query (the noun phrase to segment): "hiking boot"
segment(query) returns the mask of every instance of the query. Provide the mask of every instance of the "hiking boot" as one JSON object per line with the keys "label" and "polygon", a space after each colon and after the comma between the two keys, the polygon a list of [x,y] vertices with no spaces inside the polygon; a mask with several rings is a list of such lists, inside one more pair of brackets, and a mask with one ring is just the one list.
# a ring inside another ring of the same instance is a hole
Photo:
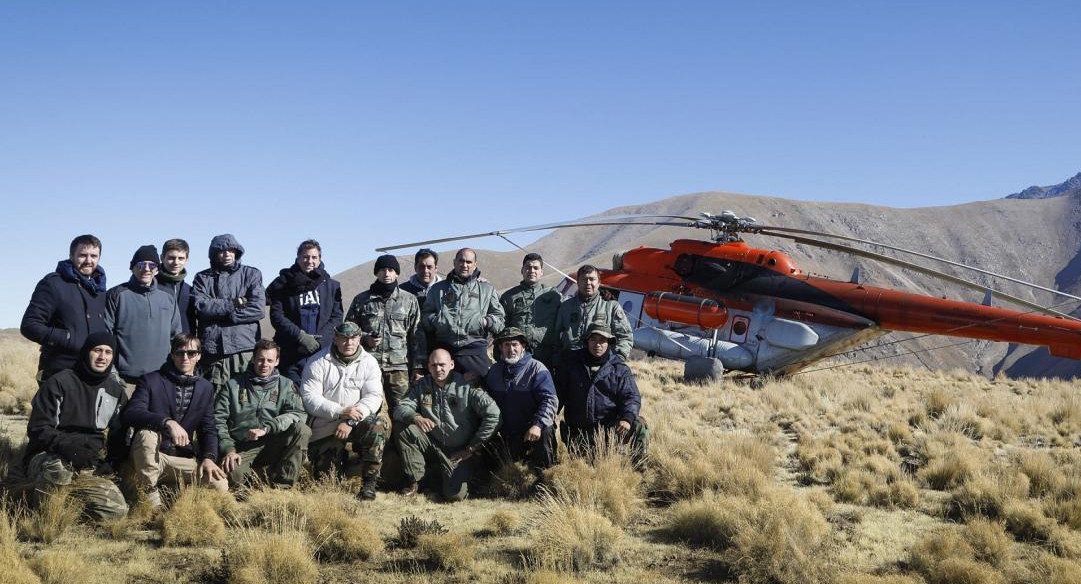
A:
{"label": "hiking boot", "polygon": [[378,481],[378,473],[370,473],[365,475],[364,479],[363,488],[358,492],[357,497],[362,500],[376,500],[376,489]]}
{"label": "hiking boot", "polygon": [[418,482],[414,481],[401,488],[398,492],[401,496],[410,497],[417,495],[419,490],[419,486]]}

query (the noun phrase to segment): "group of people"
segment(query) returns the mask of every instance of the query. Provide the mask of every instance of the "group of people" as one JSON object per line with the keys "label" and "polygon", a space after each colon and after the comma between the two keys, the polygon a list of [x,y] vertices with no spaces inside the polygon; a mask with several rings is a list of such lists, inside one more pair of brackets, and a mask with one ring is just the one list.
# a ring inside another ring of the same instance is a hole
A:
{"label": "group of people", "polygon": [[[223,492],[259,480],[282,489],[294,485],[307,458],[314,478],[340,472],[362,476],[361,499],[375,499],[379,484],[397,484],[402,495],[414,495],[427,479],[451,502],[467,497],[470,484],[501,464],[523,461],[538,471],[555,463],[557,434],[573,449],[589,450],[598,439],[623,441],[640,462],[650,435],[639,415],[641,398],[633,375],[625,361],[632,345],[632,329],[619,303],[600,295],[598,269],[587,264],[577,271],[577,293],[567,298],[542,283],[543,259],[533,252],[523,258],[521,283],[501,294],[480,275],[474,249],[458,249],[451,273],[440,277],[437,252],[423,248],[414,257],[414,275],[399,285],[400,262],[392,255],[377,258],[373,283],[343,310],[341,285],[324,270],[319,242],[307,239],[298,246],[296,260],[264,289],[261,271],[242,263],[244,248],[232,234],[215,236],[209,246],[210,267],[186,282],[189,246],[182,238],[140,247],[132,255],[129,281],[109,289],[100,262],[102,242],[90,234],[72,240],[67,258],[37,284],[21,324],[22,334],[41,345],[37,393],[32,402],[24,470],[38,491],[69,483],[94,517],[124,516],[129,508],[114,479],[121,464],[129,464],[138,487],[152,506],[162,505],[160,486],[201,481]],[[261,338],[260,323],[268,306],[274,339]],[[393,453],[400,464],[391,473],[383,466],[384,452]]]}

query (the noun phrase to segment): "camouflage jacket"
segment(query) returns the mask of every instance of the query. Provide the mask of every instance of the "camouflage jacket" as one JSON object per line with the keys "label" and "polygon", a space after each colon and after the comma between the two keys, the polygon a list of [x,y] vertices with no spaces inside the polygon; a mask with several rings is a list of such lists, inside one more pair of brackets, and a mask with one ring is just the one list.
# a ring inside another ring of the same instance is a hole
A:
{"label": "camouflage jacket", "polygon": [[617,301],[603,298],[599,293],[585,301],[577,294],[565,300],[561,305],[557,315],[555,327],[559,337],[560,349],[564,353],[582,348],[584,344],[584,336],[590,324],[597,323],[608,326],[616,337],[613,342],[610,350],[627,360],[633,344],[633,330],[624,311]]}
{"label": "camouflage jacket", "polygon": [[556,290],[540,283],[530,284],[523,282],[500,295],[500,302],[506,314],[506,327],[518,327],[526,334],[527,340],[535,358],[547,364],[552,350],[558,346],[558,336],[554,325],[563,298]]}
{"label": "camouflage jacket", "polygon": [[353,300],[347,312],[346,320],[358,324],[364,332],[364,341],[376,335],[380,341],[373,347],[368,349],[368,342],[364,343],[365,348],[376,359],[382,371],[399,371],[414,368],[424,369],[424,351],[421,345],[423,335],[417,334],[420,315],[419,305],[414,295],[398,287],[386,298],[368,291],[358,294]]}

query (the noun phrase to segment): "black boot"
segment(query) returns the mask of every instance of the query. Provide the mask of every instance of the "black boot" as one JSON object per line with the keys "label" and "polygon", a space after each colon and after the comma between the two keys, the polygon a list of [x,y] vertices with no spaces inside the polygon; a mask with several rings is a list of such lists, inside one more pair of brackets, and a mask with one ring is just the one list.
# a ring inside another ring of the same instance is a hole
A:
{"label": "black boot", "polygon": [[362,500],[372,500],[376,499],[376,489],[379,477],[379,471],[370,471],[365,473],[363,479],[363,486],[357,497]]}

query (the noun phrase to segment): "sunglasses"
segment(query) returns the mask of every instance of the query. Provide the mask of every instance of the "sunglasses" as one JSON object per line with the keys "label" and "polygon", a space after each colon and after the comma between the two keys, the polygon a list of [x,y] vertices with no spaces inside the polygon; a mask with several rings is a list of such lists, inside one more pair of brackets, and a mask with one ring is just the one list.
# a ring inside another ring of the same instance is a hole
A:
{"label": "sunglasses", "polygon": [[180,358],[186,357],[190,359],[194,358],[200,354],[200,351],[196,350],[177,350],[172,352],[173,356]]}
{"label": "sunglasses", "polygon": [[151,271],[157,269],[158,265],[157,263],[149,261],[140,261],[135,264],[135,267],[140,270],[147,270]]}

